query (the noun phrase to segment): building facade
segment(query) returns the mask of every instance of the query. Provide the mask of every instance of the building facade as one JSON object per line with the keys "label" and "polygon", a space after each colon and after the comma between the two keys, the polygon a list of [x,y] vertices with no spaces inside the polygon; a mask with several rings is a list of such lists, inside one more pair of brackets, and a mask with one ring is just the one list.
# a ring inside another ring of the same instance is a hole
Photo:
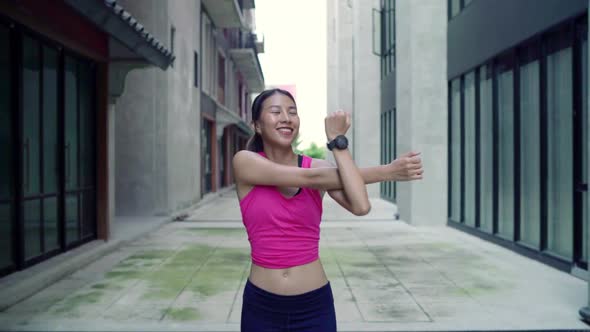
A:
{"label": "building facade", "polygon": [[250,94],[264,90],[264,79],[257,55],[263,48],[255,33],[254,0],[152,1],[80,1],[61,0],[48,2],[28,1],[0,2],[0,151],[3,156],[0,165],[0,269],[0,277],[12,274],[94,240],[107,240],[115,235],[115,225],[127,217],[167,217],[191,207],[205,196],[233,183],[230,165],[231,156],[244,145],[251,132],[247,110],[251,102]]}
{"label": "building facade", "polygon": [[[364,167],[376,165],[380,162],[379,145],[379,126],[380,120],[379,57],[374,54],[372,45],[374,36],[372,16],[372,10],[379,1],[339,0],[327,0],[327,7],[327,71],[328,88],[327,95],[328,113],[341,109],[352,113],[352,124],[347,134],[349,141],[349,147],[355,161],[359,167]],[[379,197],[379,184],[368,185],[368,194],[372,197]],[[333,158],[331,154],[327,154],[327,159]]]}
{"label": "building facade", "polygon": [[[381,183],[380,196],[397,204],[401,219],[413,225],[451,226],[506,247],[567,272],[585,277],[587,268],[589,208],[588,185],[589,171],[588,62],[588,1],[529,0],[517,1],[451,0],[445,1],[378,0],[370,6],[342,0],[333,2],[329,10],[329,23],[342,29],[332,39],[329,49],[338,50],[337,43],[350,45],[349,52],[354,49],[352,41],[362,38],[373,40],[372,55],[353,53],[356,65],[376,56],[379,60],[380,75],[372,79],[380,84],[380,126],[371,133],[379,133],[380,163],[387,163],[402,153],[412,150],[421,151],[426,177],[417,183]],[[365,81],[356,83],[352,72],[337,62],[328,68],[329,85],[345,85],[340,89],[329,88],[332,100],[345,101],[336,91],[347,97],[355,84],[373,84]],[[353,9],[355,5],[367,15],[372,12],[373,35],[347,27],[354,21]],[[353,107],[355,113],[371,112],[364,108]],[[338,79],[344,75],[354,83],[343,83]],[[347,57],[333,53],[339,61],[348,61]]]}
{"label": "building facade", "polygon": [[510,248],[567,271],[577,272],[587,269],[588,184],[588,64],[587,41],[588,1],[497,1],[493,3],[475,0],[471,1],[449,1],[448,18],[449,159],[449,184],[448,214],[449,224]]}

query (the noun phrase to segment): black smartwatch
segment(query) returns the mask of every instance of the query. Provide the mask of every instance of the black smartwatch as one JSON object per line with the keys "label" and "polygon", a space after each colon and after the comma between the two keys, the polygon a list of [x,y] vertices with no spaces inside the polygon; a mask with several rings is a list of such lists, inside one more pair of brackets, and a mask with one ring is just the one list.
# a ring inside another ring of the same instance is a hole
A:
{"label": "black smartwatch", "polygon": [[331,141],[327,143],[327,148],[331,151],[335,148],[341,150],[346,149],[348,146],[348,139],[343,135],[339,135],[336,137]]}

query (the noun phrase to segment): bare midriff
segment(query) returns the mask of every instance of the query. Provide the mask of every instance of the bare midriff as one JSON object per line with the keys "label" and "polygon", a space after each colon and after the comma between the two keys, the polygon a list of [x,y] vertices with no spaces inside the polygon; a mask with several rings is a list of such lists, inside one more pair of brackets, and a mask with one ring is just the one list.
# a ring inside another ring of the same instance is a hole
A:
{"label": "bare midriff", "polygon": [[307,264],[283,269],[271,269],[262,267],[252,263],[249,279],[255,286],[272,293],[280,295],[298,295],[320,288],[328,283],[328,281],[322,265],[319,258],[317,260]]}

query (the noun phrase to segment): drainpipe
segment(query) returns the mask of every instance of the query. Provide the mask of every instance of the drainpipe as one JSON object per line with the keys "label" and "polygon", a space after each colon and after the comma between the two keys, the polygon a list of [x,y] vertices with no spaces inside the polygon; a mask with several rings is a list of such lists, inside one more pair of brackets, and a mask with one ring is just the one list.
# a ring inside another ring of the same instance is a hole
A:
{"label": "drainpipe", "polygon": [[[590,275],[588,275],[588,296],[587,305],[579,310],[579,314],[586,323],[590,323]],[[590,128],[590,116],[588,116],[588,110],[583,110],[587,113],[586,119],[587,117],[586,129],[589,130]],[[590,0],[589,0],[587,12],[587,17],[590,17]],[[590,201],[590,198],[590,193],[586,193],[586,199]],[[587,96],[590,97],[590,89],[586,88],[588,89],[586,92]],[[590,170],[586,169],[587,176],[590,176]],[[587,149],[590,149],[590,142],[587,142]],[[587,238],[587,243],[590,243],[590,238]],[[590,271],[590,266],[587,266],[588,271]],[[590,151],[586,152],[590,155]],[[590,249],[589,251],[587,254],[590,254]],[[589,204],[586,206],[590,206],[590,203]],[[590,255],[587,255],[588,258]]]}

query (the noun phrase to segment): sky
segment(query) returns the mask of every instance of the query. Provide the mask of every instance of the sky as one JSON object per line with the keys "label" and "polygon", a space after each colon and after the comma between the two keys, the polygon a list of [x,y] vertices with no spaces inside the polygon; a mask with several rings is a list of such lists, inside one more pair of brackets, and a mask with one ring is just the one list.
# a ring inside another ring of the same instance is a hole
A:
{"label": "sky", "polygon": [[266,86],[296,84],[296,101],[301,122],[300,127],[301,149],[306,148],[313,142],[321,146],[325,145],[324,119],[326,115],[327,101],[327,92],[326,79],[327,73],[326,60],[326,0],[255,0],[255,12],[256,32],[260,40],[264,35],[265,52],[259,56],[265,80]]}

